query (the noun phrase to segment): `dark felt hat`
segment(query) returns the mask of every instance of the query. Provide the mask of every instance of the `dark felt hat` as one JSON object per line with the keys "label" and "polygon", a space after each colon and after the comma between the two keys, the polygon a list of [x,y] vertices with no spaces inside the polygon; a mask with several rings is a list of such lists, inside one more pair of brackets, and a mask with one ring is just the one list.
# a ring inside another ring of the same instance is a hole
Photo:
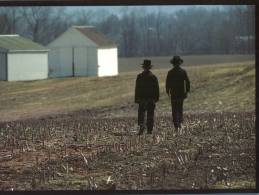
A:
{"label": "dark felt hat", "polygon": [[141,64],[143,68],[151,68],[152,67],[151,62],[151,60],[145,59],[144,60],[142,64]]}
{"label": "dark felt hat", "polygon": [[171,64],[176,65],[180,65],[184,62],[183,61],[180,57],[181,56],[175,56],[170,60]]}

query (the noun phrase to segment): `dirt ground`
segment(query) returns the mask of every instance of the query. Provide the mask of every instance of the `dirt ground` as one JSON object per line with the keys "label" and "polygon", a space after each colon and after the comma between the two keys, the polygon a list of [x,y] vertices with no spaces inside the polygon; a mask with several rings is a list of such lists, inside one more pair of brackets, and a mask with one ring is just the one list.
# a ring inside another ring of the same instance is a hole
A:
{"label": "dirt ground", "polygon": [[135,106],[123,106],[121,107],[107,107],[98,109],[84,110],[65,114],[49,115],[45,117],[0,123],[0,190],[98,190],[102,189],[117,190],[205,189],[255,189],[255,168],[256,164],[255,143],[255,112],[185,113],[184,125],[181,131],[176,132],[172,125],[170,112],[165,112],[158,109],[156,115],[154,133],[150,135],[136,136],[138,130]]}

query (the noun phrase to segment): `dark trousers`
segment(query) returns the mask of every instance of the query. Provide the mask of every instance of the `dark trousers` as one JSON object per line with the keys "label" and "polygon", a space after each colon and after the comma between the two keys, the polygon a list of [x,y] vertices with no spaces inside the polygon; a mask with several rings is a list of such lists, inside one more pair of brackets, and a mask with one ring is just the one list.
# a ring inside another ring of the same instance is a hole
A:
{"label": "dark trousers", "polygon": [[[145,115],[147,112],[147,118],[146,123],[147,127],[147,131],[151,133],[153,129],[154,121],[154,117],[155,103],[153,102],[144,102],[139,104],[138,113],[138,125],[140,126],[144,126]],[[140,130],[143,131],[143,130],[144,129]]]}
{"label": "dark trousers", "polygon": [[182,127],[181,126],[182,121],[183,123],[183,103],[184,99],[171,99],[172,113],[173,121],[175,129],[176,128]]}

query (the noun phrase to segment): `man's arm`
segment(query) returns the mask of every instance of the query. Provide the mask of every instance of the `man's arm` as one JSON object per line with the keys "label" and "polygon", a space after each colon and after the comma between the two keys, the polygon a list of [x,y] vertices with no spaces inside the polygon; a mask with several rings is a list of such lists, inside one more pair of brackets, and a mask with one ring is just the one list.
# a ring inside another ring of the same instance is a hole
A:
{"label": "man's arm", "polygon": [[157,77],[155,77],[155,101],[156,103],[159,99],[159,85]]}
{"label": "man's arm", "polygon": [[170,88],[170,80],[169,73],[167,74],[166,83],[166,92],[169,96]]}
{"label": "man's arm", "polygon": [[189,78],[187,74],[187,72],[185,72],[185,76],[186,86],[186,91],[189,92],[190,92],[190,82]]}
{"label": "man's arm", "polygon": [[135,87],[135,103],[139,103],[138,98],[139,100],[139,76],[137,76]]}

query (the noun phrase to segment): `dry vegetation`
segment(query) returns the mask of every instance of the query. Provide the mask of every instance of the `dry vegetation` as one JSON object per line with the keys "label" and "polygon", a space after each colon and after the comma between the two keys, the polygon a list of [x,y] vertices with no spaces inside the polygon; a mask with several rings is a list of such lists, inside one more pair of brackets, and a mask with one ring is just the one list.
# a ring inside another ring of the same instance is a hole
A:
{"label": "dry vegetation", "polygon": [[212,189],[255,188],[255,66],[253,60],[240,63],[230,63],[213,66],[186,66],[192,85],[191,92],[185,103],[185,119],[183,128],[179,133],[174,132],[171,120],[169,100],[164,91],[164,82],[167,70],[158,68],[154,70],[160,81],[161,95],[156,111],[155,129],[153,135],[137,136],[136,106],[133,101],[136,72],[124,73],[117,77],[101,78],[66,78],[27,82],[0,82],[0,113],[1,117],[0,128],[0,190],[78,189],[119,189],[146,189]]}
{"label": "dry vegetation", "polygon": [[150,136],[145,135],[140,137],[136,135],[136,119],[131,117],[115,118],[100,118],[100,112],[85,112],[66,116],[49,119],[20,121],[12,123],[3,123],[0,127],[1,132],[0,141],[0,173],[1,177],[0,186],[2,190],[9,190],[14,189],[18,190],[63,189],[82,189],[86,190],[97,189],[140,189],[212,189],[255,188],[255,116],[254,112],[211,114],[187,114],[184,127],[179,133],[175,133],[172,126],[170,117],[157,117],[154,134]]}
{"label": "dry vegetation", "polygon": [[[134,107],[134,91],[136,75],[141,71],[140,66],[138,71],[123,73],[116,77],[96,78],[79,77],[73,78],[58,78],[39,81],[15,82],[8,82],[0,81],[0,121],[4,121],[41,116],[56,113],[65,113],[81,109],[88,109],[104,107],[119,107],[124,106],[129,107]],[[186,66],[191,82],[191,92],[185,104],[185,110],[199,112],[229,111],[250,110],[255,110],[255,61],[245,61],[245,62],[220,64],[213,66],[209,65],[197,66]],[[157,107],[160,112],[169,112],[170,103],[165,92],[165,79],[168,69],[154,69],[154,72],[158,77],[160,84],[160,91],[161,97]],[[135,117],[135,111],[132,113],[127,113],[126,116],[130,115]]]}

